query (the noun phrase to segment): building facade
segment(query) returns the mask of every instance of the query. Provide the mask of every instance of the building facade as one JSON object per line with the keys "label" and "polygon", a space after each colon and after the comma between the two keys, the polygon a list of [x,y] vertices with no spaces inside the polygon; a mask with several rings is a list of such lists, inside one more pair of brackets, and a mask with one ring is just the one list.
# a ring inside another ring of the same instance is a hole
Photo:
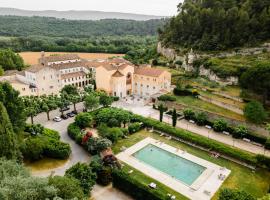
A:
{"label": "building facade", "polygon": [[65,85],[73,85],[80,88],[91,85],[95,81],[98,90],[102,90],[112,96],[116,96],[123,98],[132,95],[143,97],[150,97],[155,94],[160,93],[166,93],[171,91],[171,74],[165,70],[158,69],[147,66],[138,67],[123,58],[117,58],[102,60],[95,60],[89,61],[81,59],[79,56],[74,54],[58,55],[45,57],[43,52],[38,64],[32,66],[21,72],[14,72],[7,76],[1,77],[2,81],[8,81],[12,84],[14,88],[20,91],[21,95],[33,95],[37,96],[41,95],[58,94]]}

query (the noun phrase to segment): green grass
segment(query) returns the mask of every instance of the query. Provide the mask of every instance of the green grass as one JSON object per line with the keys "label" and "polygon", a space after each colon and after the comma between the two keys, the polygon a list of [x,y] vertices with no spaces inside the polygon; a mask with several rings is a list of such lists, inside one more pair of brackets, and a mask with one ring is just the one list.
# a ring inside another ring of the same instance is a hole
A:
{"label": "green grass", "polygon": [[[182,149],[198,157],[202,158],[218,165],[223,166],[231,170],[231,174],[226,180],[218,191],[212,199],[217,200],[220,191],[225,188],[237,189],[246,191],[252,195],[257,198],[264,196],[268,192],[270,180],[270,172],[262,169],[258,169],[254,172],[247,168],[237,164],[221,158],[216,159],[216,158],[211,157],[208,153],[189,146],[174,140],[168,140],[164,137],[160,137],[158,134],[152,133],[145,131],[141,131],[132,135],[127,139],[123,139],[118,142],[113,146],[113,150],[116,154],[119,153],[122,146],[129,147],[133,145],[147,137],[151,137],[157,139],[177,148]],[[131,176],[148,185],[153,180],[135,169]],[[160,183],[159,187],[160,186],[164,191],[172,194],[174,192],[168,192],[168,188]],[[128,171],[132,168],[129,166],[125,166],[124,170]]]}
{"label": "green grass", "polygon": [[182,104],[190,108],[199,109],[201,109],[210,112],[215,113],[222,116],[241,121],[245,121],[245,120],[244,116],[228,110],[226,109],[215,105],[201,100],[190,96],[175,96],[177,99],[176,103]]}

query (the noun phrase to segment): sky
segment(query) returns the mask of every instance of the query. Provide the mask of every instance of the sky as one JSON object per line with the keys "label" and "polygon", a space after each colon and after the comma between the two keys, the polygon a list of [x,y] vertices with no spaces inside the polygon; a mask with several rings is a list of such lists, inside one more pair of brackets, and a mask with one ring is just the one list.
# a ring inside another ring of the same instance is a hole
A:
{"label": "sky", "polygon": [[0,0],[0,7],[7,7],[23,9],[30,10],[57,10],[61,11],[66,10],[87,10],[104,11],[121,12],[142,14],[164,16],[171,16],[177,14],[177,5],[183,0]]}

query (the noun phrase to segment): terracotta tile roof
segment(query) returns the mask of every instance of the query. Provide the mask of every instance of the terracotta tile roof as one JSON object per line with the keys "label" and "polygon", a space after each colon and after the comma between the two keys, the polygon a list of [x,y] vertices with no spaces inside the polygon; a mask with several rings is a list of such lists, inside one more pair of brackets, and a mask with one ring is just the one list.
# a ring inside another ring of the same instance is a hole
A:
{"label": "terracotta tile roof", "polygon": [[133,67],[133,64],[126,60],[122,58],[112,58],[114,59],[109,59],[101,61],[89,61],[87,64],[88,67],[93,67],[97,68],[99,67],[103,67],[107,70],[110,71],[120,69],[118,70],[122,70],[124,69],[128,66],[132,65]]}
{"label": "terracotta tile roof", "polygon": [[112,76],[113,77],[123,77],[124,76],[121,72],[117,70]]}
{"label": "terracotta tile roof", "polygon": [[159,77],[161,74],[165,72],[165,70],[153,68],[143,67],[139,68],[136,68],[135,70],[135,74],[140,75],[155,77]]}
{"label": "terracotta tile roof", "polygon": [[61,75],[61,79],[63,80],[64,79],[74,78],[82,76],[86,76],[87,74],[85,72],[81,71],[77,72],[71,73]]}
{"label": "terracotta tile roof", "polygon": [[55,64],[48,66],[51,67],[57,70],[66,69],[78,67],[87,67],[87,62],[83,61],[80,61],[71,63]]}
{"label": "terracotta tile roof", "polygon": [[[61,55],[53,55],[46,57],[44,57],[45,64],[46,63],[51,62],[64,61],[69,60],[73,60],[80,59],[80,57],[76,54],[63,54]],[[41,61],[41,58],[40,59]]]}

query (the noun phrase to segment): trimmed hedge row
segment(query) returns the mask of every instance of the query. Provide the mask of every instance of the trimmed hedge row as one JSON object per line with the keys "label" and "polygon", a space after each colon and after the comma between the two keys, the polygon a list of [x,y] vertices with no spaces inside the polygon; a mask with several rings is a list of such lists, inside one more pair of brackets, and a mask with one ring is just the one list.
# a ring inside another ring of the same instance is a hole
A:
{"label": "trimmed hedge row", "polygon": [[132,178],[125,173],[117,170],[118,171],[114,171],[112,175],[113,177],[113,187],[114,187],[128,194],[134,198],[135,199],[140,200],[144,199],[151,200],[164,200],[168,199],[167,195],[166,195],[157,189],[156,190],[152,189],[140,182],[135,179]]}
{"label": "trimmed hedge row", "polygon": [[244,162],[253,165],[266,167],[270,169],[270,158],[261,155],[257,155],[241,150],[237,148],[231,147],[227,145],[217,141],[210,139],[206,139],[205,137],[198,135],[192,133],[178,128],[175,128],[171,126],[153,119],[146,118],[139,115],[134,115],[132,120],[135,121],[143,122],[146,127],[153,127],[157,130],[167,133],[171,135],[192,143],[209,149],[213,151],[216,151],[220,153]]}
{"label": "trimmed hedge row", "polygon": [[75,140],[77,144],[81,145],[82,140],[83,136],[81,132],[81,130],[79,126],[76,126],[78,125],[74,122],[75,123],[71,123],[68,127],[67,132],[68,130],[68,135],[74,140]]}
{"label": "trimmed hedge row", "polygon": [[259,143],[263,145],[265,145],[267,138],[263,136],[257,135],[259,134],[254,133],[247,129],[247,131],[241,132],[238,131],[239,127],[245,127],[243,126],[234,127],[230,125],[229,126],[225,119],[218,119],[214,121],[209,121],[207,116],[206,115],[203,123],[201,123],[201,114],[204,112],[199,113],[195,113],[194,111],[190,109],[186,109],[183,113],[186,120],[191,120],[195,121],[197,125],[201,126],[206,125],[213,127],[216,132],[221,132],[225,131],[230,133],[233,137],[238,139],[241,138],[245,138],[249,139],[254,142]]}

